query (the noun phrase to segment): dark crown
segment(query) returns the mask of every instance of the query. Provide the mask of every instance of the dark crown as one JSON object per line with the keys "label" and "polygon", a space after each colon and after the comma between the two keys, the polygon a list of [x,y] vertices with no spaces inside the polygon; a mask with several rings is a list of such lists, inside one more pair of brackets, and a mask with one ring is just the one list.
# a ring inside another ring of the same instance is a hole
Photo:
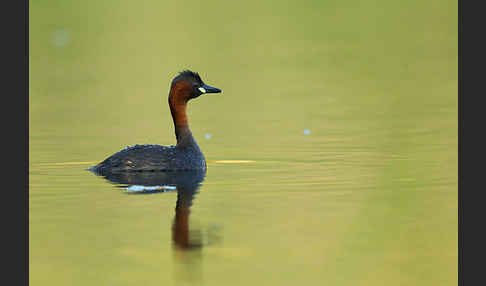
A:
{"label": "dark crown", "polygon": [[189,70],[185,70],[181,72],[173,79],[171,86],[172,87],[176,82],[180,81],[184,81],[191,82],[195,81],[201,84],[203,84],[201,78],[197,72],[194,72]]}
{"label": "dark crown", "polygon": [[192,78],[199,82],[203,82],[202,81],[198,73],[189,70],[185,70],[179,73],[180,78],[181,77],[186,78]]}

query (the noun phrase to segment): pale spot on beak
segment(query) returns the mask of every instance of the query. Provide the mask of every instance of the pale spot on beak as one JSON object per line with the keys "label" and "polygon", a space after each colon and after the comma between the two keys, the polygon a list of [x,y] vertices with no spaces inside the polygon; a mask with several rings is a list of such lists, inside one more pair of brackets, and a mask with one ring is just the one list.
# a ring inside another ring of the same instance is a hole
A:
{"label": "pale spot on beak", "polygon": [[200,90],[203,94],[206,93],[206,89],[205,89],[202,87],[197,88],[199,89],[199,92]]}

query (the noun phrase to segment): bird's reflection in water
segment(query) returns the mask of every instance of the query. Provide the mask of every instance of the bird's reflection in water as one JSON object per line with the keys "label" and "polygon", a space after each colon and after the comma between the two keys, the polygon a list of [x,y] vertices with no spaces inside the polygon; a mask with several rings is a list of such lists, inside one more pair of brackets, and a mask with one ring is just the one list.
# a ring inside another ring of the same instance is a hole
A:
{"label": "bird's reflection in water", "polygon": [[184,185],[185,186],[179,185],[177,188],[177,199],[175,211],[175,215],[173,224],[172,229],[172,235],[174,246],[183,249],[198,249],[202,247],[202,241],[201,232],[198,230],[193,230],[189,233],[189,220],[190,208],[192,204],[193,199],[198,187]]}
{"label": "bird's reflection in water", "polygon": [[151,194],[177,191],[177,198],[174,219],[172,225],[172,243],[174,251],[174,279],[177,281],[184,281],[190,284],[198,284],[203,280],[202,273],[202,265],[203,257],[201,249],[205,245],[212,245],[219,244],[221,240],[218,227],[213,226],[208,229],[206,243],[203,243],[202,232],[198,229],[194,229],[190,227],[190,209],[193,204],[193,200],[206,176],[206,171],[185,171],[183,172],[134,172],[103,175],[107,180],[126,190],[126,194],[136,195]]}
{"label": "bird's reflection in water", "polygon": [[139,195],[159,193],[177,190],[177,198],[175,210],[175,215],[172,227],[172,240],[175,248],[181,250],[194,250],[201,249],[203,245],[201,233],[199,230],[190,230],[189,221],[190,209],[193,203],[194,198],[204,180],[206,173],[205,171],[185,171],[181,172],[130,172],[109,174],[105,174],[103,177],[113,183],[119,184],[125,189],[127,194]]}

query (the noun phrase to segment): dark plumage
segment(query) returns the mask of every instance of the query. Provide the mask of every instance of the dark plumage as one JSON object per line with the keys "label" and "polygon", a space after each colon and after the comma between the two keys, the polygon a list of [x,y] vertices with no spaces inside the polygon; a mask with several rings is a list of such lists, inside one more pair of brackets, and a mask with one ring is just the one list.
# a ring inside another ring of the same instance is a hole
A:
{"label": "dark plumage", "polygon": [[168,100],[174,124],[177,142],[177,146],[143,145],[137,145],[126,148],[114,154],[95,166],[91,167],[90,170],[96,173],[104,175],[112,173],[127,172],[166,171],[206,170],[206,165],[205,158],[191,132],[189,128],[186,111],[186,106],[188,101],[206,93],[220,93],[221,90],[207,85],[203,82],[198,74],[187,70],[182,72],[172,81]]}
{"label": "dark plumage", "polygon": [[177,81],[182,80],[191,81],[195,81],[202,85],[204,84],[200,76],[197,72],[193,72],[189,70],[185,70],[181,72],[180,71],[179,75],[174,78],[171,84],[171,89]]}
{"label": "dark plumage", "polygon": [[197,145],[190,148],[178,148],[174,146],[148,145],[136,145],[124,149],[112,155],[99,164],[93,167],[96,172],[101,174],[108,173],[139,171],[168,171],[203,170],[207,167],[204,156]]}

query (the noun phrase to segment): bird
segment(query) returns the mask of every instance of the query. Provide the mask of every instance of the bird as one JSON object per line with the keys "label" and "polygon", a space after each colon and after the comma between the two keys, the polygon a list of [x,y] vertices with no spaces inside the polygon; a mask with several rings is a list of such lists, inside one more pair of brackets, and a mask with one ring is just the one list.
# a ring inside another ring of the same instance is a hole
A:
{"label": "bird", "polygon": [[188,70],[184,70],[177,75],[171,82],[168,101],[175,130],[175,136],[177,141],[177,145],[165,146],[153,144],[148,144],[129,146],[122,150],[110,156],[98,164],[88,169],[98,175],[103,175],[127,172],[146,172],[163,171],[161,172],[204,170],[205,172],[207,166],[205,158],[190,130],[186,111],[188,102],[205,94],[213,94],[222,93],[221,89],[205,84],[198,73]]}

